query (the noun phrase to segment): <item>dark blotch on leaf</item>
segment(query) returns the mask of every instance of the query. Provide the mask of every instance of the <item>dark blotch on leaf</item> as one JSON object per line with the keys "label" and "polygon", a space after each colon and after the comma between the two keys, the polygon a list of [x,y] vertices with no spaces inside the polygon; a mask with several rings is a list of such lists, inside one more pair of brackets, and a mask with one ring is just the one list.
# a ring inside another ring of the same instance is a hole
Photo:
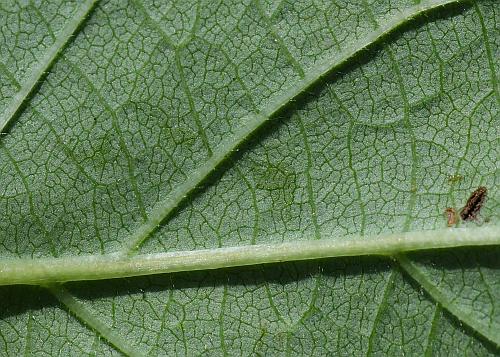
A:
{"label": "dark blotch on leaf", "polygon": [[480,186],[472,193],[467,201],[466,205],[460,210],[460,215],[461,219],[465,221],[476,220],[479,213],[486,199],[487,195],[487,188],[483,186]]}

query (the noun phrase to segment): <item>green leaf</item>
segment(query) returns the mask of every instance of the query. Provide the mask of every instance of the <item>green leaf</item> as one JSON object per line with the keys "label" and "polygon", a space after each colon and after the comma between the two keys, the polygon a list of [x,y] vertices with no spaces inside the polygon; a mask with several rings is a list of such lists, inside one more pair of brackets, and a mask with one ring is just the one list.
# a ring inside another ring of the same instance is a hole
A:
{"label": "green leaf", "polygon": [[[11,1],[0,3],[0,286],[0,355],[202,355],[500,355],[500,238],[497,164],[500,97],[498,84],[499,16],[496,1],[465,2],[446,0],[399,1],[205,1],[99,1],[71,2],[53,1],[21,3]],[[458,211],[478,186],[488,187],[488,196],[476,220],[448,228],[444,210],[449,206]]]}

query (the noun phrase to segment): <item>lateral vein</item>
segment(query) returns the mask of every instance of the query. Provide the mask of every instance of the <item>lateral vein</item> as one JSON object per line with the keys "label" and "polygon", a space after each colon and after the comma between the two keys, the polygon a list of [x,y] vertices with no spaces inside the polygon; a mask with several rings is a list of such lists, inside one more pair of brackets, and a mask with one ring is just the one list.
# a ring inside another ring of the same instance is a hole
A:
{"label": "lateral vein", "polygon": [[68,22],[54,42],[50,47],[43,57],[34,67],[19,90],[14,96],[12,100],[0,117],[0,133],[4,132],[7,127],[15,117],[17,113],[33,91],[37,84],[52,65],[61,51],[84,21],[98,0],[86,0],[76,12],[73,18]]}
{"label": "lateral vein", "polygon": [[89,327],[97,332],[109,342],[113,346],[128,356],[143,356],[143,354],[133,346],[129,342],[126,337],[120,335],[117,330],[110,327],[103,322],[89,309],[74,297],[63,287],[59,285],[50,285],[46,287],[62,304],[82,322]]}
{"label": "lateral vein", "polygon": [[233,136],[226,139],[213,151],[213,155],[190,174],[187,180],[180,185],[167,197],[159,202],[151,209],[148,219],[133,232],[129,235],[120,252],[123,255],[133,256],[145,240],[159,227],[162,222],[185,198],[193,190],[254,132],[277,113],[288,106],[294,99],[302,94],[335,69],[346,63],[358,54],[410,20],[436,8],[458,2],[454,0],[430,0],[405,9],[370,33],[364,38],[358,41],[335,56],[327,58],[323,61],[318,63],[314,69],[305,74],[304,78],[281,94],[276,96],[260,113],[252,113],[242,119],[242,125],[235,131]]}

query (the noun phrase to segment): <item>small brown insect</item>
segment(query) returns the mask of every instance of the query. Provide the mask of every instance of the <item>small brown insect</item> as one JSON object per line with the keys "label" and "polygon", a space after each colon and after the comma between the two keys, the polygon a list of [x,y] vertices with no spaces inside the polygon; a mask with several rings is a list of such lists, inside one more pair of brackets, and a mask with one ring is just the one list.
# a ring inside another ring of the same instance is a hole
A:
{"label": "small brown insect", "polygon": [[445,215],[447,219],[447,223],[448,227],[450,227],[456,224],[457,219],[457,215],[455,209],[450,207],[447,207],[445,211]]}
{"label": "small brown insect", "polygon": [[476,220],[479,213],[486,199],[487,195],[487,188],[483,186],[480,186],[472,193],[467,201],[465,206],[460,210],[460,216],[462,220],[467,221]]}

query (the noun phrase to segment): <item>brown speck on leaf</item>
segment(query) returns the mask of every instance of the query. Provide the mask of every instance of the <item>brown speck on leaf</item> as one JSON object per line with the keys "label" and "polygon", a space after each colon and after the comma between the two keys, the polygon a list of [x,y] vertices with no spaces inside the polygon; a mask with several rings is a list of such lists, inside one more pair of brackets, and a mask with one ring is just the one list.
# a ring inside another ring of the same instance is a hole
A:
{"label": "brown speck on leaf", "polygon": [[451,207],[447,207],[445,211],[445,215],[447,219],[447,223],[448,227],[450,227],[456,224],[457,219],[457,215],[455,209]]}
{"label": "brown speck on leaf", "polygon": [[487,195],[487,188],[483,186],[480,186],[471,194],[464,207],[460,211],[460,215],[461,219],[465,221],[469,221],[476,220],[479,213],[486,199]]}

